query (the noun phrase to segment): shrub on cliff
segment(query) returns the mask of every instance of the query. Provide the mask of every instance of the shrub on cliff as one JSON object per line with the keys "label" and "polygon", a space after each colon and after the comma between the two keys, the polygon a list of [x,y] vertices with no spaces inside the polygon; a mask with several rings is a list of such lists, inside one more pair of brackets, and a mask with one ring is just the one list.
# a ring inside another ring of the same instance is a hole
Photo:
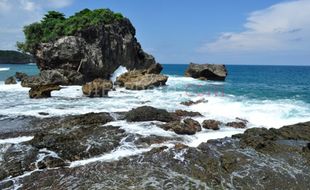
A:
{"label": "shrub on cliff", "polygon": [[24,27],[25,42],[17,42],[17,46],[20,51],[26,52],[33,53],[37,45],[41,43],[53,41],[58,39],[64,36],[74,35],[78,31],[91,26],[96,26],[102,24],[110,24],[114,22],[118,21],[124,18],[120,13],[115,13],[108,9],[99,9],[93,10],[85,9],[66,19],[64,15],[65,14],[54,11],[49,11],[43,18],[40,22],[37,22]]}

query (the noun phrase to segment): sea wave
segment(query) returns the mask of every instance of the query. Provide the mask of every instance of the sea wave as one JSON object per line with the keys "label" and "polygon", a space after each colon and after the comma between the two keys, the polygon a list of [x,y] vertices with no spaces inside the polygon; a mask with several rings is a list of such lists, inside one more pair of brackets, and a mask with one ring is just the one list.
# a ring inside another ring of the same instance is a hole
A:
{"label": "sea wave", "polygon": [[6,71],[10,70],[10,68],[0,68],[0,71]]}

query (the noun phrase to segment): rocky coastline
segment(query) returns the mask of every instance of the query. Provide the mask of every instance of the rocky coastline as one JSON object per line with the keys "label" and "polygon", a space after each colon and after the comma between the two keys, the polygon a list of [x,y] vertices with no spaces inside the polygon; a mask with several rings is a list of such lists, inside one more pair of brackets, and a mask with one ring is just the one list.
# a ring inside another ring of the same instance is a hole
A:
{"label": "rocky coastline", "polygon": [[[279,129],[251,128],[242,133],[229,138],[211,140],[196,147],[190,147],[184,143],[184,137],[205,130],[219,130],[223,127],[232,127],[222,122],[205,120],[202,124],[194,120],[201,113],[182,110],[171,112],[153,107],[143,106],[124,113],[92,113],[81,115],[42,118],[28,117],[20,117],[13,119],[0,119],[0,138],[15,138],[19,136],[26,136],[31,137],[27,141],[15,144],[9,143],[0,143],[0,155],[2,159],[0,163],[0,187],[9,189],[19,186],[26,189],[63,188],[71,188],[75,186],[88,189],[104,187],[112,189],[116,186],[121,189],[126,187],[143,189],[147,188],[164,189],[186,188],[203,189],[210,188],[215,189],[278,188],[307,189],[310,176],[310,122],[286,126]],[[152,126],[175,132],[175,137],[151,136],[143,136],[126,131],[120,126],[113,125],[114,121],[125,120],[129,122],[155,122]],[[111,155],[126,145],[131,144],[135,153],[108,159]],[[166,128],[172,124],[177,127]],[[219,128],[209,127],[217,124]],[[23,122],[22,128],[18,125]]]}
{"label": "rocky coastline", "polygon": [[[176,102],[185,109],[166,110],[150,106],[144,102],[137,106],[128,105],[128,111],[88,113],[77,115],[50,116],[48,111],[38,113],[41,117],[27,116],[12,117],[0,114],[0,189],[308,189],[310,177],[310,122],[300,123],[283,127],[279,129],[251,128],[248,120],[238,117],[230,121],[219,121],[188,108],[208,102],[207,98],[203,99]],[[169,78],[161,73],[162,67],[153,56],[145,53],[135,36],[135,29],[127,18],[106,10],[93,11],[85,10],[78,14],[102,13],[112,15],[114,19],[80,29],[67,35],[33,45],[31,51],[36,59],[41,74],[34,76],[29,76],[24,73],[19,73],[7,79],[6,84],[16,84],[19,80],[22,87],[29,88],[29,98],[50,98],[52,91],[59,90],[70,85],[77,85],[87,100],[92,101],[96,97],[104,102],[109,97],[109,93],[124,88],[121,93],[129,93],[133,90],[147,90],[165,86]],[[185,76],[201,80],[225,81],[228,74],[225,65],[197,64],[191,63],[185,73]],[[189,143],[196,135],[229,129],[240,130],[242,133],[228,137],[205,141],[196,146]],[[59,22],[71,22],[70,18],[64,18],[58,13],[53,12],[41,22],[45,22],[53,16]],[[161,132],[156,134],[138,133],[127,125],[138,125],[145,131],[154,130]],[[127,71],[116,76],[113,82],[111,77],[119,67],[124,67]]]}

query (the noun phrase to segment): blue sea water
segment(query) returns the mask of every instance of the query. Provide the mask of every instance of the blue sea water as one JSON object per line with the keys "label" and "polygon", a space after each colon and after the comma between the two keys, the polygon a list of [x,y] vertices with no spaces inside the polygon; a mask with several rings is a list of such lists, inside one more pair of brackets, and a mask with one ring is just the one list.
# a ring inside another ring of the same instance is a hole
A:
{"label": "blue sea water", "polygon": [[[207,93],[214,94],[218,92],[219,95],[223,94],[231,94],[236,96],[265,100],[288,99],[295,100],[299,100],[310,103],[310,66],[272,66],[250,65],[227,65],[228,75],[225,82],[218,82],[214,84],[206,82],[207,85],[200,84],[198,85],[193,85],[186,87],[190,90],[200,91],[200,93]],[[170,75],[174,75],[183,76],[188,65],[181,64],[175,65],[166,64],[164,67],[163,73]]]}
{"label": "blue sea water", "polygon": [[[225,94],[229,94],[237,96],[241,98],[252,98],[262,100],[272,100],[283,99],[298,100],[310,103],[310,67],[306,66],[281,66],[241,65],[228,65],[227,68],[229,74],[225,82],[208,82],[196,84],[184,84],[183,88],[189,91],[195,91],[201,94],[224,96]],[[36,75],[39,71],[35,64],[26,64],[22,65],[14,64],[2,64],[0,67],[0,81],[4,81],[7,77],[12,76],[18,71],[27,73],[29,75]],[[182,64],[163,64],[164,69],[162,73],[172,76],[183,76],[188,65]]]}

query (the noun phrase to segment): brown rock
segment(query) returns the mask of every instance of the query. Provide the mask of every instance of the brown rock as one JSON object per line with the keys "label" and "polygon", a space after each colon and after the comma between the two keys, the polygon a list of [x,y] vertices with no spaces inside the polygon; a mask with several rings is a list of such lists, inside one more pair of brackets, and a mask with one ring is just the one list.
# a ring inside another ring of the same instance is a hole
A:
{"label": "brown rock", "polygon": [[220,125],[223,124],[219,121],[215,120],[204,120],[202,125],[203,127],[203,128],[207,129],[218,130],[220,129]]}
{"label": "brown rock", "polygon": [[160,74],[150,74],[146,72],[148,71],[137,70],[133,70],[135,71],[130,71],[123,74],[116,79],[116,84],[127,89],[134,90],[142,90],[165,85],[168,79],[168,77]]}
{"label": "brown rock", "polygon": [[5,84],[8,85],[13,84],[17,84],[16,79],[15,77],[11,76],[12,77],[8,77],[5,81]]}
{"label": "brown rock", "polygon": [[58,90],[59,90],[62,88],[58,85],[42,85],[38,86],[35,86],[31,87],[30,92],[29,90],[29,94],[30,98],[44,98],[51,97],[51,91]]}
{"label": "brown rock", "polygon": [[225,125],[231,127],[236,128],[246,128],[246,123],[242,122],[230,122]]}
{"label": "brown rock", "polygon": [[91,82],[84,84],[82,87],[83,94],[90,97],[96,97],[94,96],[100,97],[108,95],[108,92],[113,89],[113,85],[112,81],[101,79],[98,78]]}

